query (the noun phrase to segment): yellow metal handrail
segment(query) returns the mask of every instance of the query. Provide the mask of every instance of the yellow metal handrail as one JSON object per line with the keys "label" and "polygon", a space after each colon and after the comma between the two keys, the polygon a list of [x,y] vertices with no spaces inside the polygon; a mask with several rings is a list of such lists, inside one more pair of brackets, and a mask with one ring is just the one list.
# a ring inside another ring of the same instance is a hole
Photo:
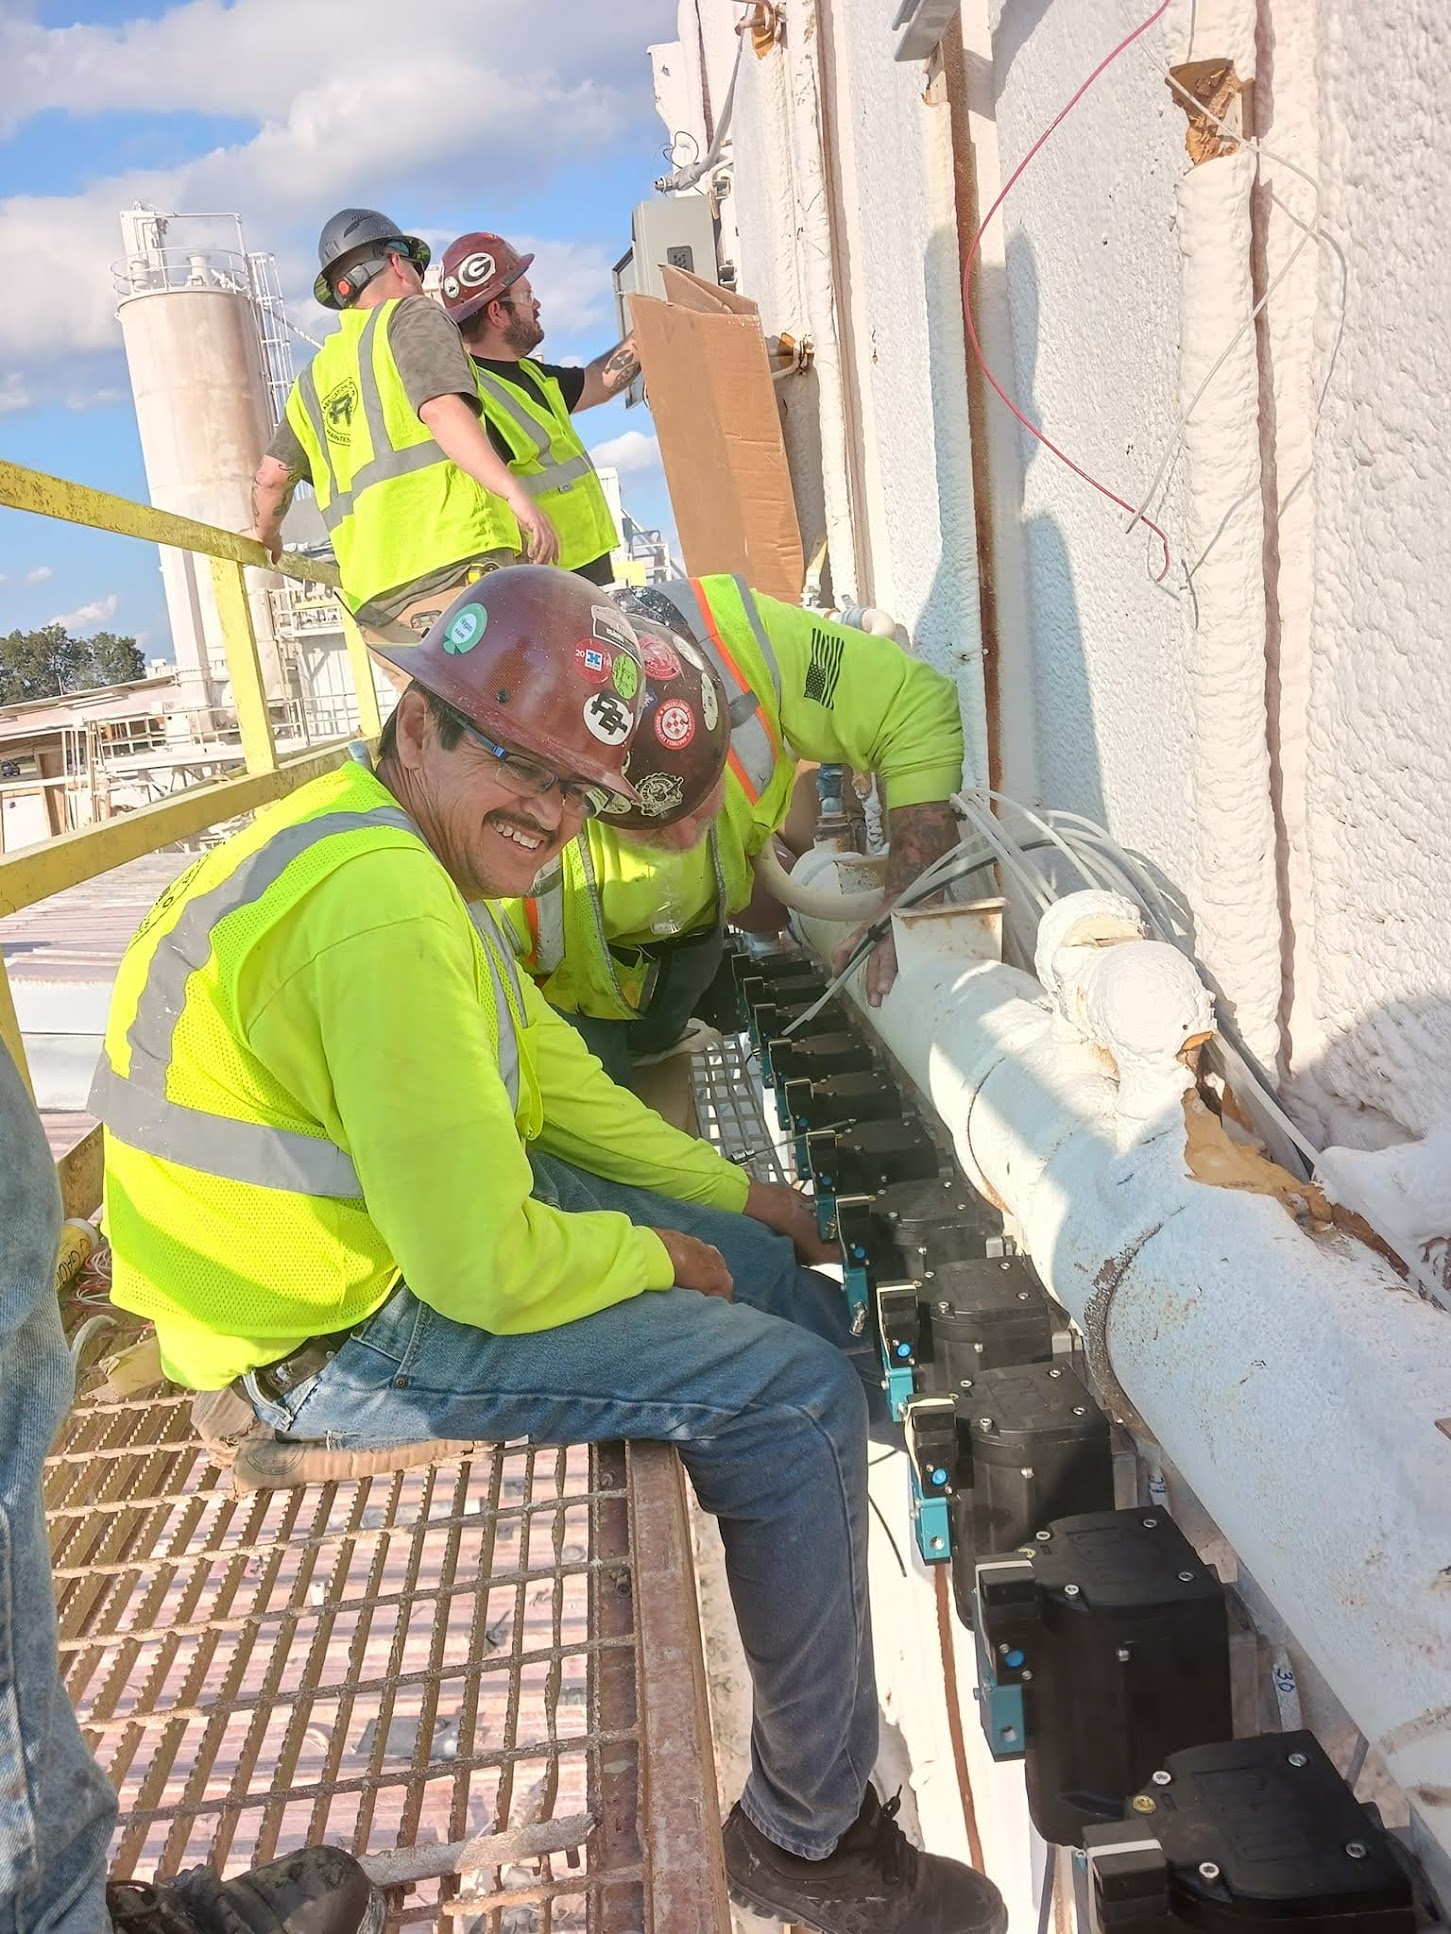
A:
{"label": "yellow metal handrail", "polygon": [[[246,770],[243,774],[195,786],[119,818],[0,856],[0,918],[286,794],[339,763],[346,753],[343,739],[295,758],[280,759],[274,739],[244,573],[248,567],[338,589],[336,566],[287,552],[277,564],[254,539],[0,459],[0,506],[208,556]],[[382,726],[369,659],[355,621],[339,599],[362,738],[375,740]],[[98,1202],[98,1140],[91,1135],[61,1165],[68,1214],[88,1213]],[[0,956],[0,1033],[29,1086],[30,1076],[4,960]]]}

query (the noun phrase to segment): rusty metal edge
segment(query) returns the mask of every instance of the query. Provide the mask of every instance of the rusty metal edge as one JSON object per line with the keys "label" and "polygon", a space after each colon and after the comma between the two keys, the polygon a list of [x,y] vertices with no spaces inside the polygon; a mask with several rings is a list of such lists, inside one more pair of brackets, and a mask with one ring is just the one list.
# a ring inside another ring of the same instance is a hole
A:
{"label": "rusty metal edge", "polygon": [[670,1445],[634,1442],[627,1445],[628,1485],[635,1565],[641,1770],[641,1821],[645,1842],[649,1927],[653,1934],[731,1934],[704,1660],[682,1469]]}
{"label": "rusty metal edge", "polygon": [[[589,1575],[587,1639],[593,1648],[589,1676],[590,1732],[625,1734],[635,1726],[638,1703],[635,1603],[625,1445],[613,1442],[591,1446],[591,1556],[596,1562]],[[587,1896],[587,1934],[631,1934],[645,1926],[643,1885],[633,1878],[611,1885],[611,1875],[631,1875],[644,1865],[639,1833],[640,1757],[637,1739],[589,1751],[588,1807],[596,1822],[590,1845],[590,1865],[599,1886]],[[612,1642],[630,1639],[628,1647]]]}

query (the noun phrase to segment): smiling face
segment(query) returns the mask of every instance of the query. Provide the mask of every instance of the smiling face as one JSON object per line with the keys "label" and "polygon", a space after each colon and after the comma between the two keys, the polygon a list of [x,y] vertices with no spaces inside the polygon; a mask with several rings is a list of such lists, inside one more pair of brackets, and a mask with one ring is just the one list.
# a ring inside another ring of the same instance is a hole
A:
{"label": "smiling face", "polygon": [[421,690],[413,686],[399,700],[391,752],[380,765],[379,774],[414,820],[425,840],[467,900],[527,897],[538,872],[578,834],[586,818],[583,810],[565,805],[557,789],[525,799],[501,782],[499,762],[464,736],[449,748],[443,744],[440,727]]}

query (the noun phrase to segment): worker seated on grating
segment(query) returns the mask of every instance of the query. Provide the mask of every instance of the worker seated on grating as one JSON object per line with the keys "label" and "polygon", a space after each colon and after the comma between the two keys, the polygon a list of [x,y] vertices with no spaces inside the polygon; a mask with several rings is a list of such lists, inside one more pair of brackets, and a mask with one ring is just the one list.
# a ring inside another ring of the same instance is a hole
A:
{"label": "worker seated on grating", "polygon": [[387,649],[411,681],[384,736],[376,774],[353,761],[303,787],[199,862],[164,895],[123,958],[92,1104],[107,1124],[106,1207],[115,1301],[154,1320],[167,1375],[199,1391],[239,1381],[261,1419],[286,1437],[357,1449],[427,1440],[571,1442],[637,1438],[676,1444],[703,1507],[718,1517],[755,1690],[754,1769],[726,1832],[732,1885],[760,1909],[825,1930],[1002,1930],[997,1893],[971,1870],[913,1851],[869,1786],[878,1733],[865,1566],[868,1392],[882,1400],[836,1285],[802,1265],[825,1257],[808,1203],[785,1185],[762,1185],[621,1090],[525,977],[486,901],[526,894],[535,874],[608,803],[641,798],[624,767],[643,702],[641,649],[628,620],[582,577],[522,565],[496,571],[459,596],[421,644]]}
{"label": "worker seated on grating", "polygon": [[[587,823],[527,899],[509,901],[504,909],[529,971],[553,1006],[567,1015],[617,1082],[630,1083],[633,1058],[658,1056],[680,1042],[721,961],[725,922],[750,906],[756,886],[753,862],[787,820],[800,761],[842,762],[877,775],[889,805],[888,897],[894,897],[960,838],[949,800],[962,780],[963,740],[957,694],[950,681],[885,637],[872,636],[752,590],[735,576],[716,575],[616,593],[641,638],[646,703],[627,766],[640,801]],[[875,1005],[896,978],[890,933],[868,960],[866,992]]]}
{"label": "worker seated on grating", "polygon": [[210,1868],[197,1868],[168,1883],[106,1883],[106,1858],[117,1815],[116,1795],[88,1749],[60,1683],[56,1612],[41,1484],[42,1466],[73,1394],[73,1374],[55,1292],[62,1202],[43,1127],[8,1050],[0,1040],[0,1766],[0,1900],[6,1929],[89,1934],[112,1927],[120,1934],[382,1934],[384,1902],[352,1855],[337,1847],[305,1847],[224,1883]]}

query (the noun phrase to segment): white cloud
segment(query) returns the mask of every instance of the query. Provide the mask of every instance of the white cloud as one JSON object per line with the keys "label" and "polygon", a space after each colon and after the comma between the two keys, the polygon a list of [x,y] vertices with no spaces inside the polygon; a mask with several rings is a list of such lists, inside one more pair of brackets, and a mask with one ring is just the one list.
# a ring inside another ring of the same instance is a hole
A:
{"label": "white cloud", "polygon": [[597,467],[614,468],[622,477],[658,470],[660,466],[659,446],[655,437],[638,430],[630,429],[591,448],[590,454]]}
{"label": "white cloud", "polygon": [[[52,107],[79,118],[112,110],[225,114],[257,123],[256,135],[164,171],[136,171],[93,180],[76,196],[21,195],[0,200],[0,252],[27,264],[0,308],[0,353],[23,364],[118,347],[110,266],[122,254],[118,210],[137,200],[162,208],[240,209],[251,246],[276,249],[289,295],[308,307],[313,243],[320,221],[341,203],[382,205],[402,223],[417,220],[435,197],[456,200],[464,180],[479,183],[480,220],[486,220],[490,176],[526,174],[536,188],[553,173],[587,165],[590,156],[634,124],[652,124],[646,43],[672,27],[673,0],[553,0],[544,34],[537,11],[502,0],[361,0],[298,6],[295,0],[192,0],[154,20],[55,28],[0,12],[0,69],[7,77],[0,132]],[[597,251],[602,285],[576,294],[574,264],[564,261],[554,288],[542,248],[540,290],[552,302],[554,328],[606,320],[609,290],[604,251]]]}
{"label": "white cloud", "polygon": [[54,576],[53,568],[47,565],[39,565],[25,572],[23,576],[23,582],[28,586],[36,586],[46,582]]}
{"label": "white cloud", "polygon": [[66,613],[60,614],[50,619],[48,623],[60,626],[70,633],[80,633],[97,630],[104,625],[115,615],[119,602],[119,594],[111,593]]}
{"label": "white cloud", "polygon": [[69,390],[64,397],[65,408],[72,412],[86,412],[94,409],[111,407],[129,399],[129,392],[119,387],[104,385],[90,390]]}
{"label": "white cloud", "polygon": [[0,415],[21,411],[29,408],[32,401],[31,392],[18,372],[9,372],[0,382]]}

